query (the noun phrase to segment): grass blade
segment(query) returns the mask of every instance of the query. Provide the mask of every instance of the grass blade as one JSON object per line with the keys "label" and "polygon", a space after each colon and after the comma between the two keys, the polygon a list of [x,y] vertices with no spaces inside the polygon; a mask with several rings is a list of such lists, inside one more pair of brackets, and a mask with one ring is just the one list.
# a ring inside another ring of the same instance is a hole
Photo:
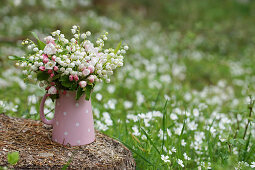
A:
{"label": "grass blade", "polygon": [[121,140],[116,138],[112,136],[111,137],[119,141],[123,144],[134,153],[140,157],[145,161],[151,165],[153,165],[150,161],[143,156],[130,146],[126,143],[122,141]]}
{"label": "grass blade", "polygon": [[243,157],[243,161],[247,160],[246,159],[246,156],[249,144],[250,143],[251,133],[249,133],[248,139],[247,139],[244,151]]}
{"label": "grass blade", "polygon": [[165,142],[165,135],[166,127],[165,129],[166,123],[166,115],[167,111],[166,108],[168,101],[169,100],[166,100],[163,110],[163,120],[162,124],[164,125],[162,125],[163,131],[163,139],[161,149],[161,151],[163,151],[163,147]]}
{"label": "grass blade", "polygon": [[143,132],[144,133],[151,144],[155,149],[160,156],[161,154],[156,146],[153,142],[150,137],[143,128],[141,128]]}

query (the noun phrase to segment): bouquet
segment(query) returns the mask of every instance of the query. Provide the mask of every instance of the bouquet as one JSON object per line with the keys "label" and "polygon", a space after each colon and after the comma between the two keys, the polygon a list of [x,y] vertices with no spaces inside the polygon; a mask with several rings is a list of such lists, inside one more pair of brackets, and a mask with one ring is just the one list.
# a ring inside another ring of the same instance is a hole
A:
{"label": "bouquet", "polygon": [[96,45],[87,39],[91,34],[91,32],[81,33],[80,31],[80,27],[74,25],[71,30],[73,36],[70,40],[66,39],[64,34],[62,34],[60,30],[53,31],[51,35],[44,38],[42,42],[34,32],[31,32],[38,42],[36,43],[28,39],[24,40],[22,44],[27,46],[29,51],[26,55],[21,57],[15,56],[8,56],[12,59],[19,61],[15,65],[22,67],[24,75],[28,79],[32,79],[35,77],[41,87],[45,87],[47,92],[53,100],[59,97],[60,91],[64,93],[67,91],[76,91],[76,101],[84,94],[87,101],[89,99],[92,91],[95,86],[96,82],[102,82],[104,79],[108,84],[110,81],[110,77],[116,68],[123,66],[124,55],[128,49],[128,46],[121,47],[121,41],[115,50],[114,48],[104,49],[104,43],[107,39],[107,32],[99,37],[96,41]]}

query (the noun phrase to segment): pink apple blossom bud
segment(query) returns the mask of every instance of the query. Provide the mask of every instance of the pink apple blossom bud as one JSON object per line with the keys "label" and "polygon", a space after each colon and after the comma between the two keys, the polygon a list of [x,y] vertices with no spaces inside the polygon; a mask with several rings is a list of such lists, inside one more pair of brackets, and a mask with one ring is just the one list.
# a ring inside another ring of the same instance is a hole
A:
{"label": "pink apple blossom bud", "polygon": [[53,70],[48,70],[48,74],[54,73],[53,72]]}
{"label": "pink apple blossom bud", "polygon": [[47,36],[49,37],[45,37],[44,40],[46,41],[46,45],[47,44],[51,43],[55,45],[55,40],[54,42],[55,39],[51,36]]}
{"label": "pink apple blossom bud", "polygon": [[82,71],[87,68],[85,67],[80,68],[81,72]]}
{"label": "pink apple blossom bud", "polygon": [[82,88],[86,87],[87,83],[86,81],[80,81],[79,84],[81,88]]}
{"label": "pink apple blossom bud", "polygon": [[54,71],[58,71],[58,66],[54,66],[53,70],[54,68]]}
{"label": "pink apple blossom bud", "polygon": [[82,72],[84,76],[86,76],[90,74],[90,70],[86,69],[85,68]]}
{"label": "pink apple blossom bud", "polygon": [[47,54],[42,54],[43,58],[48,58]]}
{"label": "pink apple blossom bud", "polygon": [[48,94],[57,94],[57,90],[55,86],[51,86],[48,90]]}
{"label": "pink apple blossom bud", "polygon": [[49,86],[44,89],[47,90],[52,86]]}
{"label": "pink apple blossom bud", "polygon": [[53,87],[55,84],[55,82],[50,82],[50,83]]}
{"label": "pink apple blossom bud", "polygon": [[53,78],[54,77],[54,73],[51,73],[50,76],[50,78]]}
{"label": "pink apple blossom bud", "polygon": [[43,63],[45,64],[50,60],[46,57],[43,58]]}
{"label": "pink apple blossom bud", "polygon": [[40,66],[39,69],[41,71],[45,71],[45,67],[44,66]]}
{"label": "pink apple blossom bud", "polygon": [[88,78],[89,82],[92,83],[93,83],[95,79],[94,75],[90,75]]}
{"label": "pink apple blossom bud", "polygon": [[52,56],[52,60],[55,61],[56,60],[56,56],[54,56],[56,55]]}
{"label": "pink apple blossom bud", "polygon": [[77,81],[79,80],[79,77],[76,75],[74,75],[74,80]]}
{"label": "pink apple blossom bud", "polygon": [[73,81],[74,78],[73,75],[70,75],[69,78],[70,81]]}
{"label": "pink apple blossom bud", "polygon": [[90,65],[90,67],[89,65],[87,69],[91,72],[89,73],[92,73],[94,72],[94,66]]}

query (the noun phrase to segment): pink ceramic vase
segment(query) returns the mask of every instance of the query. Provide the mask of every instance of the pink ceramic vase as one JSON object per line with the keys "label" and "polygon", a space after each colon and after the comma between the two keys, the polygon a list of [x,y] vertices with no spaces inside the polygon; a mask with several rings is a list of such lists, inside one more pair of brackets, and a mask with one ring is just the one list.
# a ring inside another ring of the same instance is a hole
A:
{"label": "pink ceramic vase", "polygon": [[75,100],[76,93],[68,90],[66,94],[60,93],[60,97],[56,100],[54,117],[51,121],[46,119],[44,113],[44,105],[45,101],[50,94],[45,94],[41,102],[40,109],[40,117],[43,123],[50,125],[53,125],[52,140],[58,143],[65,145],[69,144],[72,146],[89,144],[95,140],[95,136],[93,118],[92,112],[91,101],[87,101],[83,95],[79,100]]}

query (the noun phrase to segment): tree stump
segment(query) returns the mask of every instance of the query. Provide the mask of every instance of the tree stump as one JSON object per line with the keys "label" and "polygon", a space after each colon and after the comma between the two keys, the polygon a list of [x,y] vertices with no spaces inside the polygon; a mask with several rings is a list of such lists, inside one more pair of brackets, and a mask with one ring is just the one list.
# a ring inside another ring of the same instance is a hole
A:
{"label": "tree stump", "polygon": [[[51,139],[52,126],[45,125],[39,121],[19,118],[9,117],[3,114],[0,114],[0,166],[8,166],[11,168],[18,169],[60,169],[69,162],[70,162],[68,169],[135,169],[135,162],[130,151],[125,146],[119,142],[101,133],[96,132],[96,140],[90,144],[82,146],[66,146],[53,142]],[[9,166],[7,161],[7,156],[8,152],[12,152],[15,151],[19,151],[20,159],[17,164],[13,166]]]}

